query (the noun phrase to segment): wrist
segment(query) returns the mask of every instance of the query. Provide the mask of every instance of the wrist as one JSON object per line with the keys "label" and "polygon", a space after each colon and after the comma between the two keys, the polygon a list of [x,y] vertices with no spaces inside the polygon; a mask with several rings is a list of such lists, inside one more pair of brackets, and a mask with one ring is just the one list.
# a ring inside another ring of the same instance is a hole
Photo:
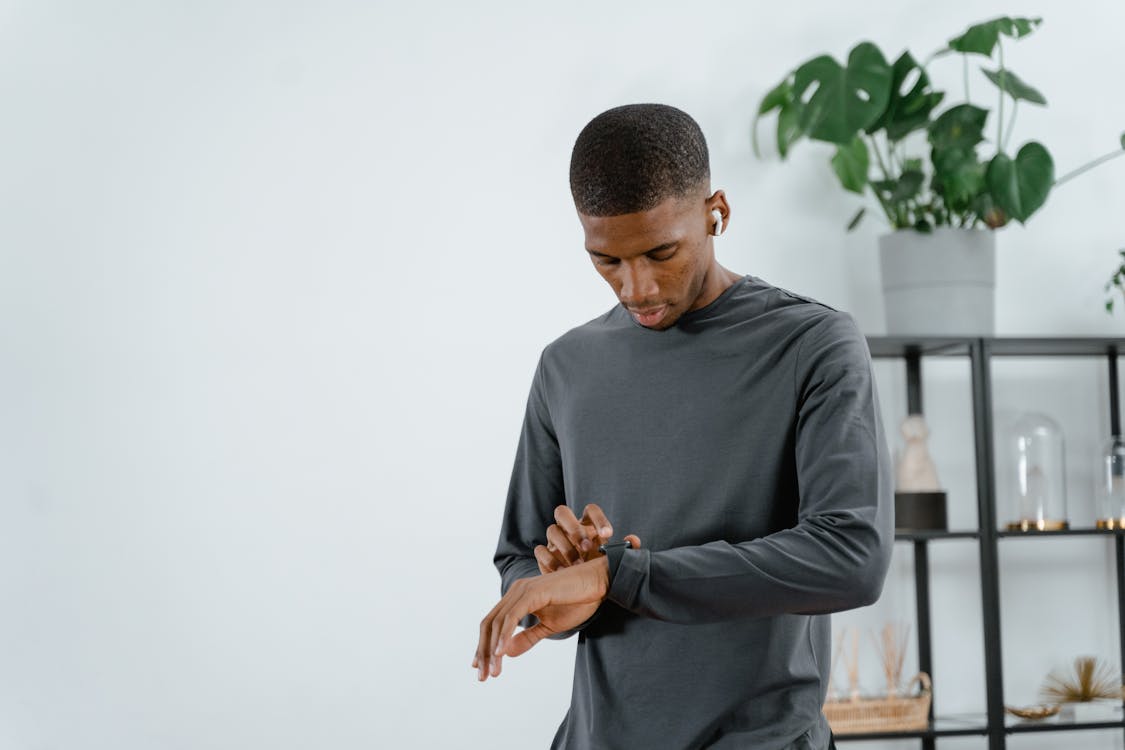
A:
{"label": "wrist", "polygon": [[606,589],[607,593],[612,585],[625,551],[633,546],[629,540],[617,542],[611,542],[601,545],[600,550],[605,556],[599,559],[605,560],[607,581]]}
{"label": "wrist", "polygon": [[601,591],[601,596],[604,600],[608,595],[611,582],[610,570],[608,558],[603,555],[589,562],[597,566],[597,569]]}

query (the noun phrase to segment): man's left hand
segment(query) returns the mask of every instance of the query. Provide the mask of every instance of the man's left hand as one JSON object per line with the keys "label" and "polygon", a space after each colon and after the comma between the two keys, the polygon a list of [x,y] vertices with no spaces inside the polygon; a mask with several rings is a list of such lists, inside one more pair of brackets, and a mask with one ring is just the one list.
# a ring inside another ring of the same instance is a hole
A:
{"label": "man's left hand", "polygon": [[[520,656],[545,637],[577,627],[591,617],[607,595],[609,580],[607,559],[603,557],[584,562],[548,574],[515,581],[500,601],[481,622],[478,646],[472,665],[478,670],[478,679],[482,681],[500,674],[502,656]],[[520,621],[527,615],[535,615],[539,621],[536,625],[513,634]]]}

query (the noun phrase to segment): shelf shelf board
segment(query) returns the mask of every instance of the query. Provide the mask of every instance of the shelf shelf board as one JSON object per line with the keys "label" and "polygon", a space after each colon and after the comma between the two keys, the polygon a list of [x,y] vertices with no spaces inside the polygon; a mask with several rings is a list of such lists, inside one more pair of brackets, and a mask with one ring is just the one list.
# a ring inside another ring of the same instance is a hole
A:
{"label": "shelf shelf board", "polygon": [[[1119,355],[1125,352],[1125,338],[1107,337],[1076,337],[1067,338],[1053,337],[1012,337],[984,338],[993,356],[1024,356],[1028,357],[1073,356],[1105,356],[1111,353]],[[870,336],[867,339],[871,355],[877,358],[898,358],[913,354],[924,356],[967,356],[973,343],[982,339],[975,337],[928,337]]]}
{"label": "shelf shelf board", "polygon": [[1111,719],[1102,721],[1078,722],[1067,720],[1050,721],[1046,720],[1036,721],[1017,720],[1005,723],[1005,732],[1010,734],[1034,732],[1070,731],[1106,729],[1118,729],[1125,728],[1125,720],[1119,719]]}
{"label": "shelf shelf board", "polygon": [[1120,530],[1116,530],[1089,528],[1074,528],[1058,531],[1013,531],[1003,530],[998,532],[998,536],[1002,538],[1033,538],[1079,536],[1098,536],[1113,537],[1124,532]]}
{"label": "shelf shelf board", "polygon": [[970,345],[975,339],[967,338],[932,337],[904,337],[870,336],[867,339],[872,358],[888,358],[903,357],[909,354],[932,356],[968,356]]}
{"label": "shelf shelf board", "polygon": [[896,541],[932,541],[950,539],[975,539],[980,537],[980,532],[971,530],[959,531],[918,530],[916,531],[896,531],[895,536]]}
{"label": "shelf shelf board", "polygon": [[884,740],[910,738],[931,738],[953,736],[982,736],[988,733],[987,723],[983,715],[975,715],[968,718],[946,717],[937,717],[926,729],[899,731],[850,733],[846,734],[835,734],[835,742],[841,742],[867,740]]}
{"label": "shelf shelf board", "polygon": [[[987,720],[980,714],[946,717],[936,717],[929,727],[917,730],[836,734],[836,742],[859,741],[863,740],[920,739],[953,736],[979,736],[988,734]],[[1008,734],[1043,732],[1075,731],[1125,728],[1125,719],[1112,719],[1101,721],[1078,722],[1055,718],[1038,721],[1021,720],[1014,717],[1006,717],[1004,731]]]}
{"label": "shelf shelf board", "polygon": [[997,356],[1103,356],[1113,353],[1119,355],[1125,352],[1125,339],[1117,338],[1092,337],[1054,338],[999,338],[990,340],[992,355]]}

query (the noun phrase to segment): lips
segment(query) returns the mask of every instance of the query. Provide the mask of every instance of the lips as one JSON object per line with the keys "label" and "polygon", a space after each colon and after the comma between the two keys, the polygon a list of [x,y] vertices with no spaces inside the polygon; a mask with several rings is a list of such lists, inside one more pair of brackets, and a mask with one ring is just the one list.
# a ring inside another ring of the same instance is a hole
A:
{"label": "lips", "polygon": [[662,306],[646,308],[638,310],[630,309],[629,312],[640,325],[647,327],[652,327],[661,321],[667,311],[668,305],[660,305]]}

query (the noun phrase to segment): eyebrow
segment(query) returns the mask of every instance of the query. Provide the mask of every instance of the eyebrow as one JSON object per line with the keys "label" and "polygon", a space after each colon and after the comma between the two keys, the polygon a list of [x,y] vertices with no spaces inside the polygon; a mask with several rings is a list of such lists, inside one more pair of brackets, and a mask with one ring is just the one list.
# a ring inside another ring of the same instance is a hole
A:
{"label": "eyebrow", "polygon": [[[669,241],[644,252],[642,254],[647,255],[665,250],[670,249],[679,243],[676,241]],[[589,254],[602,257],[616,258],[619,257],[610,255],[586,248]]]}

